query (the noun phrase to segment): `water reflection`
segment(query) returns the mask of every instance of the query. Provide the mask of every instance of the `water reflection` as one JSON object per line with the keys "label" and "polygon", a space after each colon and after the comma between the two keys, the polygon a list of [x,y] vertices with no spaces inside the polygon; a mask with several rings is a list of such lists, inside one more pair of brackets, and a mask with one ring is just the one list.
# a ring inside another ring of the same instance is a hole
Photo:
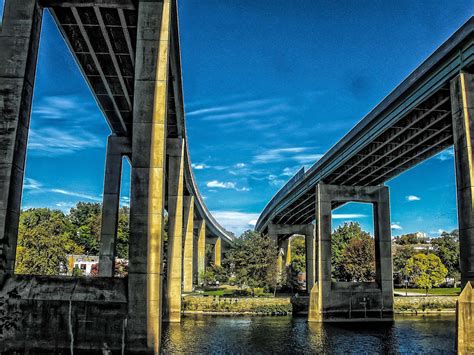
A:
{"label": "water reflection", "polygon": [[163,333],[163,353],[175,353],[293,353],[305,354],[314,353],[381,353],[385,354],[404,353],[454,353],[455,320],[454,316],[398,317],[394,323],[370,324],[365,323],[333,324],[307,323],[305,317],[255,317],[201,316],[197,315],[184,317],[181,324],[166,324]]}

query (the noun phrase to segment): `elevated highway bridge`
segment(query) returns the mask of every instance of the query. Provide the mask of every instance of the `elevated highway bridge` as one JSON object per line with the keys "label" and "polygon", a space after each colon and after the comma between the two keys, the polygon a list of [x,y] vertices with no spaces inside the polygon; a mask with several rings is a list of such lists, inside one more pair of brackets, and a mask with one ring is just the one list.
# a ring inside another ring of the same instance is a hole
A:
{"label": "elevated highway bridge", "polygon": [[[302,169],[271,199],[262,212],[256,224],[256,230],[269,235],[279,244],[283,255],[287,253],[289,237],[293,234],[306,235],[307,286],[311,293],[310,320],[322,321],[360,318],[363,304],[365,317],[376,319],[392,319],[393,295],[389,190],[382,184],[453,145],[455,153],[458,211],[460,238],[462,285],[474,280],[474,180],[472,141],[474,97],[474,18],[472,17],[444,43],[307,171]],[[331,210],[352,201],[373,203],[374,212],[376,274],[375,283],[361,284],[334,282],[331,275]]]}

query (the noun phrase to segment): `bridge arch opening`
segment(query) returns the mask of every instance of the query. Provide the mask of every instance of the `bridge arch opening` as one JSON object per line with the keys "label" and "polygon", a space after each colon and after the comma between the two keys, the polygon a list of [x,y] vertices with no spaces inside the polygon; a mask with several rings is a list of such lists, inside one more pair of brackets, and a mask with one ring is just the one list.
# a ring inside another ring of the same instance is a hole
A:
{"label": "bridge arch opening", "polygon": [[373,205],[369,203],[357,202],[350,202],[337,208],[332,211],[331,246],[331,274],[333,279],[338,282],[375,282],[375,253]]}

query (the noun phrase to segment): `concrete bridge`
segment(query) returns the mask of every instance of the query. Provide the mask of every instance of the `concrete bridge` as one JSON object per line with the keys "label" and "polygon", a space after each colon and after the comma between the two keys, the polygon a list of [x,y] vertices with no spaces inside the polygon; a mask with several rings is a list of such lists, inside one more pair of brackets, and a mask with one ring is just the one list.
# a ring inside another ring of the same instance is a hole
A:
{"label": "concrete bridge", "polygon": [[[201,198],[193,175],[187,143],[183,99],[177,7],[176,0],[6,0],[0,40],[0,300],[17,328],[0,343],[0,351],[70,349],[76,353],[107,350],[135,353],[159,352],[162,321],[176,322],[180,321],[181,293],[192,291],[194,274],[205,269],[205,243],[214,244],[214,263],[220,265],[222,249],[232,244],[233,238],[212,217]],[[256,229],[272,235],[288,256],[288,238],[294,234],[306,235],[308,285],[311,290],[310,320],[391,320],[393,316],[393,293],[390,233],[389,192],[384,182],[450,146],[455,145],[463,285],[474,280],[474,244],[472,123],[474,86],[474,19],[470,20],[307,172],[302,170],[271,200],[260,217]],[[16,245],[30,116],[42,17],[45,8],[50,10],[112,131],[107,143],[99,271],[99,279],[25,276],[14,274]],[[377,270],[376,282],[369,284],[331,283],[330,246],[331,210],[350,201],[370,202],[374,205]],[[125,155],[132,166],[129,256],[129,276],[124,279],[112,278],[114,260],[122,160]],[[169,218],[167,267],[165,279],[163,248],[164,220],[166,212]],[[468,297],[463,297],[464,308],[473,307]]]}
{"label": "concrete bridge", "polygon": [[[181,314],[181,293],[193,291],[193,279],[205,269],[205,243],[214,245],[214,264],[220,265],[222,251],[233,243],[233,237],[210,214],[200,194],[192,171],[185,126],[177,7],[176,0],[67,0],[6,0],[2,27],[0,33],[0,228],[0,294],[10,300],[9,310],[20,307],[27,316],[19,319],[18,333],[2,342],[5,349],[23,350],[73,348],[77,350],[108,348],[131,352],[158,352],[162,317],[164,321],[179,322]],[[14,275],[15,257],[30,116],[43,11],[49,9],[113,133],[108,137],[104,186],[99,271],[100,280],[88,280],[38,277]],[[125,155],[131,164],[131,204],[130,215],[129,276],[124,280],[113,279],[122,160]],[[164,284],[163,255],[164,220],[166,212],[169,220],[167,270]]]}
{"label": "concrete bridge", "polygon": [[[474,93],[474,18],[472,17],[316,163],[307,171],[301,170],[275,195],[262,212],[256,225],[256,230],[268,234],[277,240],[283,250],[287,245],[286,239],[294,233],[306,235],[307,265],[307,283],[311,293],[310,320],[319,321],[370,318],[374,320],[393,319],[393,294],[389,189],[382,184],[454,144],[460,240],[462,286],[474,281],[474,173],[473,162]],[[331,282],[331,210],[351,201],[373,203],[374,218],[376,269],[376,282],[367,284]]]}

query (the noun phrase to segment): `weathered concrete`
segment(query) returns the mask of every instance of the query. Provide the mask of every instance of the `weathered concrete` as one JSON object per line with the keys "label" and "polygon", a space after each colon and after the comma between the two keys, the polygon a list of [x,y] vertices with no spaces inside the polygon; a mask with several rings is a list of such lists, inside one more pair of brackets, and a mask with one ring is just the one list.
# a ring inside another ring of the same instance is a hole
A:
{"label": "weathered concrete", "polygon": [[473,144],[474,146],[474,125],[473,121],[474,113],[474,74],[460,73],[451,83],[451,100],[455,156],[459,230],[460,256],[461,282],[463,287],[469,281],[474,282],[474,170],[473,162],[474,158]]}
{"label": "weathered concrete", "polygon": [[13,277],[8,277],[4,286],[0,291],[0,299],[17,329],[5,329],[4,338],[0,343],[0,353],[32,353],[36,354],[55,353],[71,353],[98,354],[107,352],[120,353],[124,350],[123,338],[127,328],[127,292],[126,279],[120,278],[85,278],[26,276],[18,275]]}
{"label": "weathered concrete", "polygon": [[217,238],[217,239],[214,246],[214,265],[220,267],[222,263],[222,242],[221,238]]}
{"label": "weathered concrete", "polygon": [[113,277],[114,273],[116,237],[117,237],[118,217],[120,202],[120,191],[122,172],[122,156],[131,154],[131,145],[128,138],[112,135],[108,137],[106,159],[103,200],[99,260],[99,277]]}
{"label": "weathered concrete", "polygon": [[194,265],[193,267],[194,247],[194,196],[184,196],[184,208],[183,206],[184,213],[183,238],[184,236],[183,259],[183,292],[193,292],[193,273]]}
{"label": "weathered concrete", "polygon": [[312,224],[293,225],[273,224],[268,224],[268,235],[277,243],[279,251],[278,257],[276,262],[277,264],[277,268],[279,275],[283,270],[283,265],[288,266],[291,262],[291,252],[289,238],[293,235],[301,235],[305,236],[306,252],[306,274],[307,290],[311,290],[313,283],[314,285],[315,265],[315,259],[314,225]]}
{"label": "weathered concrete", "polygon": [[200,220],[198,223],[198,229],[197,252],[197,260],[198,268],[197,266],[198,278],[198,284],[201,285],[203,281],[201,275],[205,271],[206,259],[205,251],[206,239],[206,224],[205,220]]}
{"label": "weathered concrete", "polygon": [[[355,320],[393,320],[393,292],[389,198],[388,188],[384,186],[364,187],[327,185],[319,183],[316,188],[316,223],[315,230],[317,237],[318,252],[317,261],[318,278],[310,293],[312,298],[310,304],[309,321]],[[332,203],[337,202],[351,202],[349,201],[365,202],[374,204],[374,218],[376,273],[375,282],[364,283],[346,282],[332,282],[331,273],[331,225]]]}
{"label": "weathered concrete", "polygon": [[138,16],[133,117],[132,160],[130,234],[129,252],[130,256],[129,277],[127,344],[128,352],[141,352],[145,348],[155,353],[159,352],[161,332],[162,302],[162,277],[165,185],[166,130],[169,38],[170,18],[170,0],[159,1],[139,0],[138,5]]}
{"label": "weathered concrete", "polygon": [[471,282],[467,282],[458,299],[456,308],[457,316],[457,340],[456,345],[458,354],[470,354],[474,353],[474,343],[473,339],[474,333],[474,291]]}
{"label": "weathered concrete", "polygon": [[43,12],[35,0],[6,0],[4,6],[3,22],[0,32],[0,110],[1,114],[0,127],[0,287],[6,276],[14,273],[19,218],[20,211],[28,134],[38,51]]}
{"label": "weathered concrete", "polygon": [[168,145],[167,149],[168,159],[168,245],[167,272],[166,299],[163,320],[169,322],[180,322],[181,316],[181,303],[183,252],[182,248],[183,242],[183,201],[184,167],[184,144],[183,139],[179,138],[172,139],[168,138]]}

